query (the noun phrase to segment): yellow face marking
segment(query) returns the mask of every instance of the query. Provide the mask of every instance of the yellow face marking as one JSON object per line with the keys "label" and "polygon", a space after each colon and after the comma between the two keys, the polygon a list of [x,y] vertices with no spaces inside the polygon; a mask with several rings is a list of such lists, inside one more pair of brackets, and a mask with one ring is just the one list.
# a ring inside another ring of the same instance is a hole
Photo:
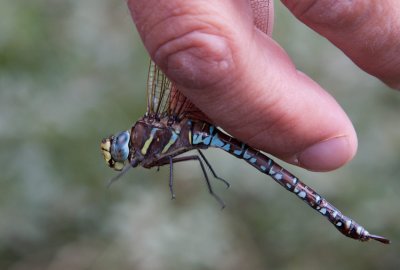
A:
{"label": "yellow face marking", "polygon": [[103,156],[106,162],[108,162],[111,158],[110,150],[111,146],[110,140],[108,139],[104,140],[103,140],[101,144],[101,148]]}
{"label": "yellow face marking", "polygon": [[190,129],[189,131],[189,142],[191,146],[192,144],[192,133]]}
{"label": "yellow face marking", "polygon": [[101,143],[101,149],[106,151],[110,151],[111,144],[109,139],[105,139],[107,140],[103,140]]}
{"label": "yellow face marking", "polygon": [[102,153],[104,158],[106,162],[109,162],[110,158],[111,160],[111,155],[109,151],[103,150],[102,149]]}
{"label": "yellow face marking", "polygon": [[151,131],[150,137],[147,139],[143,146],[141,150],[141,153],[144,155],[146,155],[147,152],[149,147],[152,142],[154,138],[155,133],[158,129],[157,128],[153,128]]}
{"label": "yellow face marking", "polygon": [[113,169],[114,167],[114,169],[119,171],[123,169],[124,167],[124,163],[120,162],[115,162]]}

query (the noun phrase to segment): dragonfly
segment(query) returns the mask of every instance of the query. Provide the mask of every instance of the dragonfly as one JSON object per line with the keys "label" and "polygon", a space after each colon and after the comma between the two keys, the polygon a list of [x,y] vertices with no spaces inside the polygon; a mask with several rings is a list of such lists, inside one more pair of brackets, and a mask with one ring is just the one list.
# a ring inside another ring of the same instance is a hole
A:
{"label": "dragonfly", "polygon": [[[171,82],[154,62],[150,60],[147,89],[147,112],[129,129],[103,139],[101,143],[101,150],[107,165],[120,173],[109,181],[112,183],[130,169],[139,166],[146,168],[160,167],[166,165],[170,165],[169,186],[172,198],[175,198],[173,183],[173,164],[179,162],[198,161],[203,172],[209,193],[225,208],[225,205],[221,198],[214,192],[205,168],[206,165],[215,178],[219,179],[229,187],[229,183],[217,175],[201,151],[211,147],[221,149],[234,156],[245,161],[262,173],[268,175],[277,183],[293,194],[323,216],[337,229],[345,236],[362,241],[375,240],[388,245],[391,241],[384,237],[372,234],[352,219],[344,215],[334,206],[319,194],[262,152],[248,145],[229,135],[216,126],[188,99],[181,93],[175,84]],[[181,156],[179,155],[195,149],[198,154]]]}

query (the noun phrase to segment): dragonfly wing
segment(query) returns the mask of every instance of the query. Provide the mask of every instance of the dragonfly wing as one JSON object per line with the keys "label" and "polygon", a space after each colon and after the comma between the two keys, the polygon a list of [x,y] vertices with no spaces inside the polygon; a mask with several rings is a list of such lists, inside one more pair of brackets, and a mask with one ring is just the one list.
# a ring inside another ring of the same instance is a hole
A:
{"label": "dragonfly wing", "polygon": [[273,25],[274,15],[273,0],[251,0],[250,3],[253,13],[253,22],[256,27],[263,32],[270,36],[272,35],[272,31]]}
{"label": "dragonfly wing", "polygon": [[182,94],[174,83],[170,81],[157,65],[151,60],[149,68],[147,90],[147,115],[160,118],[166,116],[175,117],[173,118],[181,119],[185,118],[200,119],[204,121],[209,121],[209,119],[188,99]]}
{"label": "dragonfly wing", "polygon": [[171,82],[156,65],[151,59],[150,61],[147,84],[147,115],[152,116],[159,116],[162,112],[163,108],[165,107],[166,101],[170,92],[171,86]]}
{"label": "dragonfly wing", "polygon": [[187,98],[182,94],[174,83],[172,83],[169,101],[168,106],[169,104],[169,110],[168,115],[176,115],[179,119],[186,118],[195,119],[204,121],[212,123],[210,119],[202,112]]}

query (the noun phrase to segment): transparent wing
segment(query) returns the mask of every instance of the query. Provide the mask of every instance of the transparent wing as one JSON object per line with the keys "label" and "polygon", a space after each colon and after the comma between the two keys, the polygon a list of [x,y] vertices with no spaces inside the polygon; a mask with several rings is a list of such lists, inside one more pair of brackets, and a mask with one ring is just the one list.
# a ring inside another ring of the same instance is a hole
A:
{"label": "transparent wing", "polygon": [[273,0],[250,0],[250,4],[253,12],[253,22],[256,27],[263,32],[270,36],[272,35],[274,16],[274,4]]}
{"label": "transparent wing", "polygon": [[150,116],[158,116],[162,111],[162,107],[164,107],[170,91],[171,89],[171,83],[162,72],[155,64],[151,59],[150,61],[147,84],[147,114]]}
{"label": "transparent wing", "polygon": [[174,83],[171,82],[152,60],[150,60],[147,87],[147,115],[153,117],[159,118],[167,116],[178,119],[189,118],[196,119],[200,119],[204,121],[210,121],[196,106],[181,93]]}

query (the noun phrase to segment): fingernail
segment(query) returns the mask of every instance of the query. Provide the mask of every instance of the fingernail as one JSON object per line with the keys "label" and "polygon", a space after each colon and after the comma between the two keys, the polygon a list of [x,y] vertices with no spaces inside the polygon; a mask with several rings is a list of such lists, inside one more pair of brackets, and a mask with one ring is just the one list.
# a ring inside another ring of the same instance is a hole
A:
{"label": "fingernail", "polygon": [[338,168],[346,163],[352,156],[352,151],[347,137],[343,136],[344,137],[338,137],[326,140],[313,145],[297,155],[298,166],[299,165],[307,169],[314,171],[327,171],[332,170]]}

